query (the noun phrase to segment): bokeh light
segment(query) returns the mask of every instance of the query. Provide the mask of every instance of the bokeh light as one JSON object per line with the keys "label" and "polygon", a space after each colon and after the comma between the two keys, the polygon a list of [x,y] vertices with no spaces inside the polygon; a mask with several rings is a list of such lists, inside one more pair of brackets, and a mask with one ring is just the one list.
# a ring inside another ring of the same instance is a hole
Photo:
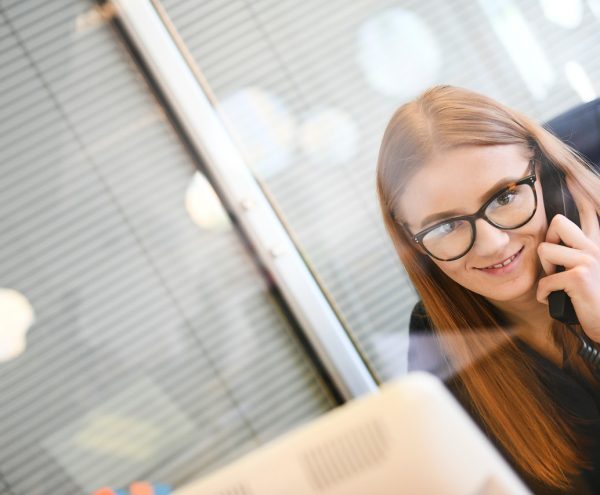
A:
{"label": "bokeh light", "polygon": [[198,172],[195,172],[187,188],[185,196],[185,206],[188,214],[194,223],[203,229],[222,231],[230,228],[230,220],[219,198],[210,183],[204,175]]}
{"label": "bokeh light", "polygon": [[0,288],[0,362],[8,361],[17,357],[25,351],[26,345],[26,335],[29,329],[35,320],[33,307],[25,296],[16,290],[5,288]]}
{"label": "bokeh light", "polygon": [[583,2],[580,0],[540,0],[541,7],[545,16],[548,20],[561,27],[572,29],[580,25],[583,18]]}
{"label": "bokeh light", "polygon": [[414,97],[425,88],[436,82],[441,69],[442,57],[438,42],[433,32],[421,18],[411,11],[400,8],[391,8],[369,18],[360,28],[358,38],[358,63],[370,85],[376,90],[386,95],[407,99]]}
{"label": "bokeh light", "polygon": [[300,142],[302,149],[310,160],[314,163],[325,166],[334,166],[343,164],[351,160],[357,155],[360,135],[358,126],[349,114],[334,108],[327,108],[311,112],[301,126],[300,133]]}
{"label": "bokeh light", "polygon": [[223,99],[217,107],[242,151],[249,165],[258,176],[264,179],[268,179],[289,166],[291,162],[291,157],[295,144],[294,140],[296,129],[295,121],[285,107],[282,101],[258,88],[244,88]]}

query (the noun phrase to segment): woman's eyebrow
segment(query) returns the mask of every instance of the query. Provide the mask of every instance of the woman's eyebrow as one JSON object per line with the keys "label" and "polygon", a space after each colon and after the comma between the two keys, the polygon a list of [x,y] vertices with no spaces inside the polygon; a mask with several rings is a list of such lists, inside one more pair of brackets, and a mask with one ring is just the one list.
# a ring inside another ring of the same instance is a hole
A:
{"label": "woman's eyebrow", "polygon": [[[480,197],[479,199],[482,204],[488,199],[492,197],[493,195],[509,185],[522,179],[524,177],[519,177],[515,178],[505,178],[501,179],[492,186],[484,193]],[[450,211],[441,212],[429,215],[422,220],[419,229],[423,229],[427,225],[435,221],[468,214],[460,210],[448,210]]]}

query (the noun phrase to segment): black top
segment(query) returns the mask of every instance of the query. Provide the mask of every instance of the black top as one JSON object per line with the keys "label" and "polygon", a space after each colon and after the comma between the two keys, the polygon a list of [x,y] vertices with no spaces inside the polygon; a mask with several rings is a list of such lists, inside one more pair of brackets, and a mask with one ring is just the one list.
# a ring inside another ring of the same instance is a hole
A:
{"label": "black top", "polygon": [[[519,339],[515,339],[515,343],[522,349],[532,362],[540,381],[560,408],[569,412],[579,420],[583,420],[587,424],[583,427],[579,421],[571,426],[591,441],[590,460],[593,464],[593,468],[582,472],[573,482],[574,489],[567,492],[550,488],[518,469],[510,456],[506,454],[495,439],[487,435],[532,491],[536,494],[562,495],[568,493],[580,495],[591,494],[600,494],[600,393],[594,391],[585,380],[569,367],[560,368]],[[444,381],[447,387],[478,425],[485,431],[481,420],[474,411],[470,403],[460,391],[460,375],[455,375],[433,335],[430,321],[420,301],[414,308],[411,315],[410,326],[408,366],[409,371],[421,370],[433,373]]]}

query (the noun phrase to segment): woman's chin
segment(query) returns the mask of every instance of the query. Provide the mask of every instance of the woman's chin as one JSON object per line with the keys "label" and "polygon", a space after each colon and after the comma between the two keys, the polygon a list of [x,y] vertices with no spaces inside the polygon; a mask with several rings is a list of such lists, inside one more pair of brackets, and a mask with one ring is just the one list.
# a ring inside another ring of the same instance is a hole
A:
{"label": "woman's chin", "polygon": [[524,258],[518,270],[506,277],[489,276],[488,274],[481,274],[485,277],[480,286],[481,291],[476,291],[488,299],[500,302],[520,301],[532,299],[536,297],[537,287],[541,269],[541,265],[534,260]]}
{"label": "woman's chin", "polygon": [[499,302],[522,301],[531,299],[536,297],[538,277],[533,273],[524,273],[519,276],[511,280],[492,285],[486,284],[479,287],[480,290],[473,290],[490,300]]}
{"label": "woman's chin", "polygon": [[526,274],[526,273],[517,278],[493,288],[486,287],[484,297],[493,301],[501,302],[522,301],[528,300],[536,298],[537,286],[537,277],[534,273]]}

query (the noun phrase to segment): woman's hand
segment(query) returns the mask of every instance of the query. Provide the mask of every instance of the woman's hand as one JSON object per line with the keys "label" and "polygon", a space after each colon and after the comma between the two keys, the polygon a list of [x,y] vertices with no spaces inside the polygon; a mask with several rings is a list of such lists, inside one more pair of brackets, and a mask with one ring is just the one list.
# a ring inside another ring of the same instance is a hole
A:
{"label": "woman's hand", "polygon": [[[546,236],[546,241],[539,244],[538,253],[544,270],[547,276],[540,279],[537,291],[537,300],[546,304],[548,295],[553,291],[564,290],[570,298],[582,328],[586,335],[595,342],[600,343],[600,225],[596,208],[575,183],[567,179],[567,185],[576,203],[580,217],[581,228],[562,215],[556,215],[551,221]],[[556,273],[556,264],[566,267],[564,272]],[[565,246],[560,245],[561,240]]]}

